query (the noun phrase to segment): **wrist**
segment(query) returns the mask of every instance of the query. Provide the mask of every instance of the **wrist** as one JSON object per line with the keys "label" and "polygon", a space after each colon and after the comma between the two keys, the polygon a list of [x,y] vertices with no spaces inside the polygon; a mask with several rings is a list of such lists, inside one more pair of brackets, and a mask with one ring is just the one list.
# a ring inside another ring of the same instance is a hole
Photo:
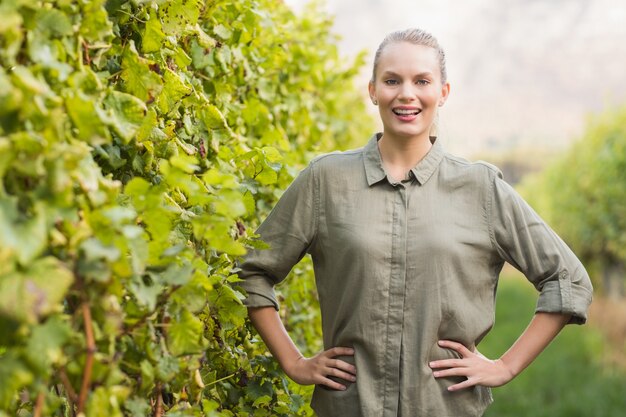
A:
{"label": "wrist", "polygon": [[511,380],[516,377],[519,373],[519,372],[515,367],[508,363],[505,359],[501,358],[500,358],[496,360],[496,362],[500,362],[500,364],[509,380]]}
{"label": "wrist", "polygon": [[279,364],[287,376],[293,379],[294,374],[296,369],[300,362],[306,358],[300,354],[294,356],[290,358],[279,361]]}

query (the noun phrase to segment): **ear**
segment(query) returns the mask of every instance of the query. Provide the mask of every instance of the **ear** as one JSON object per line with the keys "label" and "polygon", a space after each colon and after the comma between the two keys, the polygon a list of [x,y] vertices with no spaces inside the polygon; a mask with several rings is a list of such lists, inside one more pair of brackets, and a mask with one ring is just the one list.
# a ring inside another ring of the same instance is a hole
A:
{"label": "ear", "polygon": [[377,100],[375,87],[374,83],[370,80],[368,84],[368,88],[369,94],[371,100],[375,105],[377,104]]}
{"label": "ear", "polygon": [[450,83],[448,82],[446,82],[442,87],[441,93],[441,97],[438,104],[440,107],[443,106],[448,97],[450,93]]}

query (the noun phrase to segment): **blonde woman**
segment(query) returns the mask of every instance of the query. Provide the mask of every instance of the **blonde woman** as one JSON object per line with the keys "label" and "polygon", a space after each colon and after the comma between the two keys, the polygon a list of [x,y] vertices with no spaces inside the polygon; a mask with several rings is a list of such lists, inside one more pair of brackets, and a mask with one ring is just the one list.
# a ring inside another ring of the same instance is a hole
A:
{"label": "blonde woman", "polygon": [[[246,301],[251,321],[286,374],[299,384],[317,384],[311,405],[319,417],[440,417],[481,416],[492,400],[490,388],[506,384],[530,364],[567,323],[584,323],[593,292],[587,272],[573,253],[501,177],[499,170],[485,163],[472,163],[446,153],[441,143],[430,135],[439,107],[444,105],[450,94],[444,53],[435,38],[422,30],[412,29],[389,34],[377,50],[369,92],[372,101],[379,109],[384,131],[373,136],[362,149],[319,156],[308,165],[289,187],[258,231],[271,249],[251,252],[242,264],[242,285],[249,295]],[[273,288],[307,252],[312,256],[320,302],[325,350],[312,358],[304,358],[282,325]],[[535,314],[528,327],[508,351],[494,361],[483,356],[475,348],[493,326],[497,277],[505,261],[519,269],[540,292]]]}

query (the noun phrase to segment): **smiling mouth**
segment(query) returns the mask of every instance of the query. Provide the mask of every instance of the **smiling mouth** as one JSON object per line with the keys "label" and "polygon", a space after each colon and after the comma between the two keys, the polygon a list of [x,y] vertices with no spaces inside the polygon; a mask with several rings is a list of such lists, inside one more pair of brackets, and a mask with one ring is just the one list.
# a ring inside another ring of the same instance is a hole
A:
{"label": "smiling mouth", "polygon": [[399,116],[412,116],[417,115],[422,111],[419,109],[398,109],[398,108],[392,110],[394,114],[398,115]]}

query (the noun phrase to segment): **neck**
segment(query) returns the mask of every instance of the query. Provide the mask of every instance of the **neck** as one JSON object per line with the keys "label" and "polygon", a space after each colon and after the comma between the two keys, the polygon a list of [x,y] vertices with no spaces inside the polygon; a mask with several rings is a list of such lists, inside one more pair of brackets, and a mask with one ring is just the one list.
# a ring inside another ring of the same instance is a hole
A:
{"label": "neck", "polygon": [[397,173],[406,173],[416,165],[428,153],[432,146],[429,136],[421,138],[412,139],[394,138],[384,134],[378,142],[380,152],[385,168],[394,173],[394,177],[397,178]]}

